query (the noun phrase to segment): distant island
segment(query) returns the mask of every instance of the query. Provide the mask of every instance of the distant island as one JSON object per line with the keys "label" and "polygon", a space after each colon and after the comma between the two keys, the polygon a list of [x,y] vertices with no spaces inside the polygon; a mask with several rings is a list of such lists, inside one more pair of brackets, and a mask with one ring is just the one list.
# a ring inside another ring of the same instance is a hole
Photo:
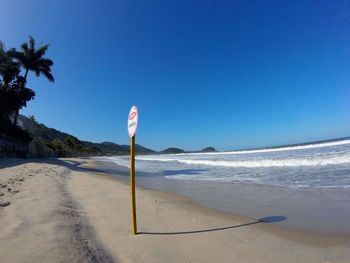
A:
{"label": "distant island", "polygon": [[208,152],[217,152],[217,150],[213,147],[207,147],[203,149],[199,152],[207,153],[206,152],[210,153]]}
{"label": "distant island", "polygon": [[162,154],[175,154],[184,153],[186,152],[182,149],[177,148],[173,147],[169,148],[168,148],[162,151],[159,152]]}

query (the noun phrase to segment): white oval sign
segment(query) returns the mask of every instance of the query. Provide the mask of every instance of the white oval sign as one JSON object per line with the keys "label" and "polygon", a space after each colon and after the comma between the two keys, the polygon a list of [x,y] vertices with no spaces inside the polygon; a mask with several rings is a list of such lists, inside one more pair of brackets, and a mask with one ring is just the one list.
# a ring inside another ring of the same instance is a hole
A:
{"label": "white oval sign", "polygon": [[133,137],[136,133],[136,131],[138,123],[138,110],[136,106],[132,106],[134,107],[131,107],[128,117],[128,133],[129,137]]}

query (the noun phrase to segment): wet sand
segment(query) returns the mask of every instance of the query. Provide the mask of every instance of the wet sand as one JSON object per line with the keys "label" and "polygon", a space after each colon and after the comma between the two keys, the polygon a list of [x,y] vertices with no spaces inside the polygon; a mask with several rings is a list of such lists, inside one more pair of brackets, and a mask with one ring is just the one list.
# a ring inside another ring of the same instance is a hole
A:
{"label": "wet sand", "polygon": [[[207,207],[222,211],[241,215],[253,218],[259,218],[267,216],[283,216],[287,219],[280,222],[276,222],[275,225],[316,233],[331,234],[350,234],[350,188],[291,188],[271,186],[259,184],[235,183],[226,183],[211,181],[172,180],[160,175],[137,171],[137,184],[149,188],[172,193],[179,194],[191,197],[193,202]],[[125,180],[129,179],[129,169],[111,162],[101,161],[96,161],[97,168],[105,171],[119,179]],[[185,171],[175,171],[171,174],[181,173]]]}
{"label": "wet sand", "polygon": [[[193,204],[191,198],[144,188],[137,187],[137,204],[139,235],[131,236],[130,219],[129,188],[128,183],[96,170],[94,162],[83,159],[75,159],[32,161],[1,159],[0,164],[0,181],[5,187],[0,190],[4,195],[0,197],[2,201],[9,201],[11,205],[0,207],[0,253],[2,262],[350,262],[350,239],[349,235],[319,234],[287,229],[276,226],[275,222],[284,220],[284,217],[271,217],[260,220],[217,211]],[[18,193],[11,193],[13,187]]]}

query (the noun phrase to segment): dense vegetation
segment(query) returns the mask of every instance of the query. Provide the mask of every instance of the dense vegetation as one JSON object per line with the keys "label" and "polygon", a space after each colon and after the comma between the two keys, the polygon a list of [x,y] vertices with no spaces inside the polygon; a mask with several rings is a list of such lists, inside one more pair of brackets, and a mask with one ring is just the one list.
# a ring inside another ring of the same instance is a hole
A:
{"label": "dense vegetation", "polygon": [[[23,122],[24,128],[29,131],[33,138],[33,141],[39,143],[43,144],[54,150],[59,157],[68,156],[76,156],[117,155],[129,154],[129,145],[119,145],[112,142],[94,143],[86,141],[81,141],[76,137],[67,133],[59,131],[53,128],[49,128],[43,124],[38,123],[33,116],[29,117],[30,118],[20,115],[19,116],[19,120]],[[145,154],[154,153],[154,151],[139,145],[136,145],[136,150],[138,154]]]}
{"label": "dense vegetation", "polygon": [[44,57],[49,45],[44,45],[36,49],[35,44],[35,40],[30,36],[28,42],[23,43],[20,47],[20,51],[14,48],[9,49],[7,50],[3,42],[0,41],[0,133],[13,138],[26,142],[30,141],[32,139],[30,134],[25,130],[17,126],[17,121],[19,110],[27,105],[27,102],[35,98],[35,92],[31,89],[27,87],[27,77],[29,72],[33,71],[37,77],[44,75],[48,80],[53,82],[54,78],[51,73],[51,68],[53,65],[53,61]]}

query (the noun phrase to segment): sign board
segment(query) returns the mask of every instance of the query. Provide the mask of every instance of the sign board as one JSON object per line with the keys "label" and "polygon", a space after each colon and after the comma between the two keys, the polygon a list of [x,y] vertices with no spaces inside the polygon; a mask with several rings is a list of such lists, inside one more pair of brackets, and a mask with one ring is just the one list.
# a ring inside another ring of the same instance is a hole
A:
{"label": "sign board", "polygon": [[130,189],[131,201],[132,227],[132,231],[133,235],[134,235],[138,234],[137,229],[136,208],[136,204],[135,183],[135,136],[137,128],[138,122],[138,110],[136,106],[132,106],[129,112],[128,119],[128,134],[130,138]]}
{"label": "sign board", "polygon": [[136,106],[132,106],[129,113],[128,118],[128,133],[129,137],[133,137],[136,133],[138,122],[138,110]]}

